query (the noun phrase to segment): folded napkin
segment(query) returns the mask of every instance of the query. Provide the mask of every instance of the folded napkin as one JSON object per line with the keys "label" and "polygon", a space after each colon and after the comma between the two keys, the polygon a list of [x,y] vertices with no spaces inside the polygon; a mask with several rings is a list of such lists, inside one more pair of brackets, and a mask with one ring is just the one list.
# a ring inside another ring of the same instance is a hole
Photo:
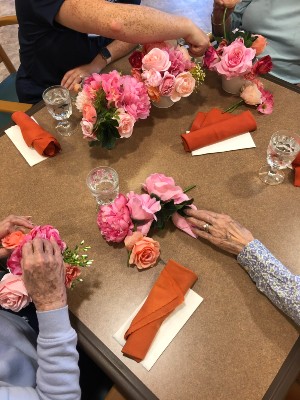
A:
{"label": "folded napkin", "polygon": [[195,273],[172,260],[170,260],[160,274],[142,307],[131,323],[124,336],[126,343],[122,349],[123,354],[139,362],[143,360],[154,338],[162,323],[176,307],[184,301],[184,296],[190,287],[196,282],[197,278]]}
{"label": "folded napkin", "polygon": [[245,111],[238,115],[234,115],[227,113],[222,113],[222,111],[218,109],[212,109],[207,113],[199,112],[193,122],[190,133],[181,135],[185,151],[189,152],[202,147],[213,144],[218,142],[249,131],[254,131],[257,127],[256,122],[250,111]]}
{"label": "folded napkin", "polygon": [[27,146],[32,147],[41,155],[51,157],[55,156],[61,149],[60,145],[56,138],[51,135],[50,133],[45,130],[34,121],[28,115],[21,111],[17,111],[12,114],[12,120],[20,127],[22,134]]}
{"label": "folded napkin", "polygon": [[300,187],[300,151],[297,156],[293,162],[292,165],[295,171],[294,184],[294,186]]}

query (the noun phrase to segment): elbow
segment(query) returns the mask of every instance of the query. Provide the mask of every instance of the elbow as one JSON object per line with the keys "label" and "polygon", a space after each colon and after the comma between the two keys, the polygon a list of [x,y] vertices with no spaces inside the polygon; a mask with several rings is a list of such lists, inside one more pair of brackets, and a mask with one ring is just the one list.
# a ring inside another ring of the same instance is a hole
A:
{"label": "elbow", "polygon": [[123,32],[123,24],[119,20],[113,18],[109,23],[109,27],[112,33],[113,34],[118,35],[126,32]]}

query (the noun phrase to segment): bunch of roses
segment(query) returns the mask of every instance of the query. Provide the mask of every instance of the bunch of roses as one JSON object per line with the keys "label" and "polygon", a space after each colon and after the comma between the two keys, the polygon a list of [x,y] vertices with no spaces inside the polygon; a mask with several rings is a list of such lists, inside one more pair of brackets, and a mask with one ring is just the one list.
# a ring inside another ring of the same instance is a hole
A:
{"label": "bunch of roses", "polygon": [[133,52],[129,58],[132,68],[131,72],[134,77],[145,84],[150,98],[154,102],[159,101],[161,96],[169,96],[173,102],[177,102],[183,97],[187,97],[203,82],[205,75],[200,66],[191,61],[191,58],[186,48],[182,46],[173,47],[166,43],[157,43],[144,45],[141,49]]}
{"label": "bunch of roses", "polygon": [[133,129],[135,122],[139,119],[145,119],[149,116],[150,108],[150,101],[145,86],[135,78],[129,75],[122,75],[115,70],[107,74],[93,74],[84,80],[82,90],[78,93],[76,101],[76,106],[83,116],[81,126],[84,138],[88,140],[90,145],[95,145],[99,144],[106,148],[110,149],[114,147],[117,139],[122,138],[129,138],[132,134]]}
{"label": "bunch of roses", "polygon": [[160,254],[160,247],[158,242],[147,236],[149,232],[158,229],[163,229],[170,218],[175,226],[192,236],[195,237],[182,213],[185,207],[190,206],[195,208],[192,204],[193,200],[184,193],[192,188],[191,187],[183,191],[181,187],[176,186],[174,179],[163,174],[155,173],[148,177],[142,187],[145,193],[141,194],[137,194],[131,191],[126,195],[121,194],[116,198],[112,204],[103,206],[99,210],[97,218],[97,223],[101,233],[106,241],[119,243],[124,241],[125,246],[129,252],[129,264],[135,264],[138,269],[142,269],[152,267],[156,262]]}
{"label": "bunch of roses", "polygon": [[263,52],[267,43],[266,39],[260,35],[252,35],[247,32],[236,30],[231,35],[217,43],[216,48],[211,45],[206,52],[203,59],[203,66],[210,70],[215,71],[229,79],[239,76],[245,79],[245,84],[242,86],[240,96],[243,99],[225,111],[231,112],[237,108],[244,100],[245,104],[258,106],[257,109],[260,113],[268,114],[272,113],[274,103],[272,94],[265,89],[258,77],[271,71],[272,67],[272,61],[269,55],[263,57],[259,60],[255,61],[257,56]]}
{"label": "bunch of roses", "polygon": [[[82,281],[79,277],[81,273],[80,267],[91,265],[93,260],[88,260],[86,254],[79,254],[80,250],[86,251],[91,247],[87,246],[83,247],[76,246],[74,250],[68,249],[65,242],[60,238],[59,231],[50,225],[44,226],[35,226],[27,235],[20,231],[16,231],[11,233],[2,239],[1,243],[4,248],[13,250],[7,262],[9,273],[5,274],[0,283],[0,305],[4,308],[17,312],[28,305],[32,301],[27,291],[22,278],[22,269],[21,265],[22,255],[22,248],[24,244],[36,238],[49,239],[53,236],[61,250],[63,256],[65,268],[65,284],[68,289],[74,286],[75,281]],[[83,240],[80,245],[83,245]]]}

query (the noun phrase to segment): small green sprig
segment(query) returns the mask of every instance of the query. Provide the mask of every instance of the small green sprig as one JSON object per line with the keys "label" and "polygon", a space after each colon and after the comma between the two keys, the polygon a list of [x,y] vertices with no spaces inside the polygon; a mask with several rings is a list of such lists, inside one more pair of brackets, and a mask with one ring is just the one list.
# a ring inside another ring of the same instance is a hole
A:
{"label": "small green sprig", "polygon": [[94,260],[89,259],[87,254],[84,254],[92,247],[88,246],[84,246],[84,240],[80,241],[80,245],[76,245],[73,250],[67,247],[63,253],[63,259],[65,263],[75,266],[80,267],[90,267],[92,264]]}
{"label": "small green sprig", "polygon": [[199,63],[197,63],[196,62],[195,67],[192,68],[190,72],[196,82],[195,86],[195,90],[196,92],[199,91],[202,84],[205,78],[205,73],[202,69]]}

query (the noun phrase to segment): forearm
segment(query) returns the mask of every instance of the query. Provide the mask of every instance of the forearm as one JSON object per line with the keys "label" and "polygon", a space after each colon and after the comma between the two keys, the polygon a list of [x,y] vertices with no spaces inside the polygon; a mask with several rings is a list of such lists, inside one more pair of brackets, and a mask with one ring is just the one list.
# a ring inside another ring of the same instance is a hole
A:
{"label": "forearm", "polygon": [[94,33],[100,35],[130,43],[144,43],[174,39],[181,37],[186,38],[190,34],[193,29],[193,23],[188,19],[184,17],[172,15],[149,7],[126,4],[111,3],[106,1],[82,0],[65,0],[55,20],[65,26],[83,33]]}
{"label": "forearm", "polygon": [[138,44],[127,43],[122,41],[116,40],[114,40],[114,41],[107,46],[107,47],[111,54],[112,62],[126,55],[132,51],[137,45]]}
{"label": "forearm", "polygon": [[294,275],[278,260],[256,239],[248,244],[238,256],[237,260],[245,269],[256,284],[257,288],[262,292],[279,308],[291,318],[300,326],[300,303],[299,299],[300,289],[300,275]]}
{"label": "forearm", "polygon": [[44,312],[37,312],[39,323],[40,332],[38,338],[38,343],[37,350],[39,367],[37,373],[37,384],[36,391],[41,399],[49,399],[80,400],[78,356],[76,348],[77,336],[70,324],[67,307],[65,307],[54,311]]}

